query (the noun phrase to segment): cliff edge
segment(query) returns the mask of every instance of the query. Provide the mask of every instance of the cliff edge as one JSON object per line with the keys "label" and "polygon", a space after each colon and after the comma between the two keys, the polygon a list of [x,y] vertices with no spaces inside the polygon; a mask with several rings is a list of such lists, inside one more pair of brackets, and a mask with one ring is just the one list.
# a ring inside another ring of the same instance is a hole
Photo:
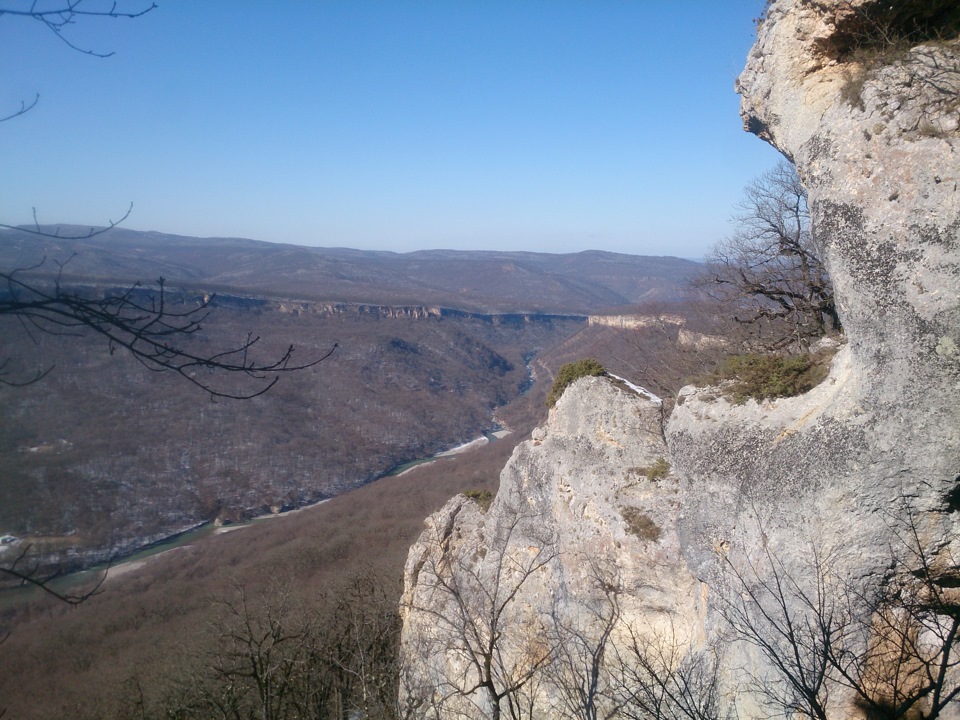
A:
{"label": "cliff edge", "polygon": [[502,474],[500,492],[487,511],[466,497],[455,498],[432,519],[408,559],[403,607],[404,706],[418,717],[598,717],[620,712],[632,717],[767,717],[773,714],[827,717],[956,717],[960,564],[960,111],[960,9],[950,1],[778,0],[770,6],[738,84],[745,127],[791,158],[808,190],[813,233],[822,244],[847,338],[825,382],[804,396],[734,405],[714,389],[685,388],[666,423],[654,402],[606,379],[581,380],[568,389],[543,428],[517,450]]}

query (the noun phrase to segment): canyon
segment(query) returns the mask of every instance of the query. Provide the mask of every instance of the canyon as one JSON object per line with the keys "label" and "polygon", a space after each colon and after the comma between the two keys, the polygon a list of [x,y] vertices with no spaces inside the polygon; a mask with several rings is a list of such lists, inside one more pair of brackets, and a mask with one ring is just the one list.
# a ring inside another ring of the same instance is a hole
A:
{"label": "canyon", "polygon": [[[180,378],[153,372],[95,335],[46,333],[19,322],[17,316],[2,316],[4,381],[26,385],[6,388],[0,412],[0,532],[18,539],[0,548],[0,561],[14,559],[26,547],[43,572],[75,570],[112,560],[205,522],[230,523],[323,500],[379,478],[396,466],[445,450],[498,426],[497,409],[522,396],[532,384],[532,362],[583,329],[598,300],[639,304],[645,296],[680,297],[691,262],[667,258],[640,258],[599,253],[580,258],[519,253],[433,252],[405,254],[270,245],[247,240],[187,238],[117,229],[90,238],[38,237],[14,229],[0,233],[0,260],[36,288],[55,288],[57,283],[91,297],[131,296],[148,307],[159,288],[148,279],[164,276],[163,298],[173,313],[205,307],[212,312],[190,345],[204,352],[236,346],[239,338],[258,337],[257,357],[278,357],[293,346],[296,360],[312,361],[337,347],[328,360],[301,372],[288,374],[274,390],[246,401],[215,400]],[[401,295],[417,295],[417,304],[392,304]],[[76,227],[46,228],[67,237]],[[569,276],[578,262],[583,268],[575,282]],[[227,387],[248,388],[231,377]],[[632,276],[642,266],[648,281]]]}

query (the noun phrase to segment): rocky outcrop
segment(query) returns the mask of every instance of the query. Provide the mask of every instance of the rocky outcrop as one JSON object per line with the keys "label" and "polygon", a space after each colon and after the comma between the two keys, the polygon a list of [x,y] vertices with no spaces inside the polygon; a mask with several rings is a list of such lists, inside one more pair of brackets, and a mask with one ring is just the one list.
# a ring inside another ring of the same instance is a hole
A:
{"label": "rocky outcrop", "polygon": [[[608,378],[583,378],[567,389],[553,410],[545,427],[535,429],[532,439],[519,445],[501,475],[501,488],[488,511],[461,494],[428,520],[425,532],[409,553],[405,574],[403,649],[406,657],[403,702],[421,715],[496,717],[497,694],[504,693],[501,710],[506,716],[508,702],[534,702],[544,710],[563,707],[562,693],[536,675],[556,646],[576,647],[575,635],[591,632],[596,618],[616,619],[618,637],[632,629],[657,627],[689,640],[702,627],[700,584],[685,568],[677,533],[678,479],[663,465],[667,450],[661,431],[661,405],[647,396]],[[615,612],[609,601],[614,592],[618,598]]]}
{"label": "rocky outcrop", "polygon": [[671,326],[683,326],[687,320],[683,317],[678,315],[664,314],[666,315],[591,315],[588,319],[588,325],[599,325],[612,327],[620,329],[632,329]]}
{"label": "rocky outcrop", "polygon": [[[786,584],[781,614],[810,617],[809,597],[867,601],[902,576],[929,580],[927,594],[956,586],[960,569],[960,146],[960,15],[954,3],[935,0],[889,3],[874,0],[776,0],[769,9],[739,83],[745,126],[793,160],[808,190],[813,232],[822,244],[847,337],[825,382],[801,397],[733,405],[715,389],[684,388],[661,438],[654,408],[601,380],[582,381],[566,392],[544,429],[519,448],[502,475],[500,494],[486,515],[462,498],[431,519],[407,566],[404,641],[411,688],[438,687],[437,695],[406,693],[424,709],[445,699],[474,718],[496,716],[497,687],[506,701],[531,702],[542,716],[562,716],[572,675],[583,681],[591,650],[604,649],[603,699],[614,707],[625,691],[624,673],[632,667],[632,688],[644,686],[637,667],[673,682],[692,657],[713,658],[695,665],[703,686],[744,718],[803,711],[838,718],[869,716],[851,688],[831,680],[815,690],[831,697],[819,710],[803,703],[790,707],[792,688],[745,625]],[[465,626],[463,615],[490,602],[484,590],[506,565],[513,573],[507,622],[474,636],[504,639],[508,664],[497,683],[472,667],[468,642],[444,636],[444,627]],[[876,646],[879,620],[867,620],[850,640],[851,654]],[[551,669],[506,692],[549,643]],[[581,649],[580,671],[556,670],[571,647]],[[658,456],[668,459],[672,472],[655,482],[646,478]],[[776,639],[768,617],[754,628]],[[881,680],[870,687],[878,697],[889,690]]]}
{"label": "rocky outcrop", "polygon": [[323,316],[355,315],[387,319],[434,320],[439,319],[477,320],[496,326],[519,326],[527,324],[548,324],[567,321],[582,322],[587,321],[587,315],[529,312],[482,313],[437,306],[405,305],[377,305],[343,302],[318,302],[289,300],[277,301],[277,308],[282,312],[297,315],[311,314]]}

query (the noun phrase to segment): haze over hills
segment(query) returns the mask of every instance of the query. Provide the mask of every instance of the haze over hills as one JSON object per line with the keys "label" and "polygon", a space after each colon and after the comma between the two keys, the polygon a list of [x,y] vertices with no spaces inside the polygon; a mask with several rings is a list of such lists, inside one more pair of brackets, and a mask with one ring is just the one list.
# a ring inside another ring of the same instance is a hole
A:
{"label": "haze over hills", "polygon": [[[686,278],[697,271],[698,263],[680,258],[639,256],[596,251],[567,254],[519,252],[430,250],[406,253],[284,245],[237,238],[195,238],[115,228],[92,238],[76,240],[44,238],[13,230],[0,232],[0,268],[28,268],[47,260],[37,271],[56,272],[55,261],[66,262],[65,277],[110,282],[151,281],[162,275],[172,285],[209,290],[226,289],[309,300],[401,305],[436,305],[483,313],[526,312],[585,314],[653,301],[676,301],[683,296]],[[63,225],[43,227],[44,231],[76,236],[85,234],[90,228]]]}

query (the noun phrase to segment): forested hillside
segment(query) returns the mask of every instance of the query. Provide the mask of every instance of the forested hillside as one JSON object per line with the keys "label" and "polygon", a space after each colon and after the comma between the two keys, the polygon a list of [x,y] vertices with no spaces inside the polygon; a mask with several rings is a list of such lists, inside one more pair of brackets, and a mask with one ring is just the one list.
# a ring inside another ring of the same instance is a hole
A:
{"label": "forested hillside", "polygon": [[[577,312],[596,304],[678,293],[687,261],[590,253],[568,256],[509,253],[430,252],[406,254],[303,248],[229,239],[202,240],[116,229],[84,239],[77,227],[46,228],[76,238],[34,237],[19,231],[0,232],[0,263],[31,288],[58,288],[90,298],[119,297],[132,286],[144,307],[161,299],[157,279],[164,277],[163,299],[167,313],[211,311],[190,337],[175,338],[205,357],[259,338],[250,352],[258,358],[276,359],[293,346],[292,364],[315,362],[337,347],[323,363],[284,376],[268,393],[245,401],[219,400],[191,383],[244,395],[265,386],[239,372],[222,377],[201,366],[183,376],[154,372],[86,327],[33,326],[18,312],[2,312],[4,380],[19,386],[4,387],[0,416],[0,532],[19,538],[6,557],[25,548],[46,567],[75,568],[112,558],[204,522],[228,523],[312,503],[369,482],[396,467],[474,438],[498,425],[496,409],[521,395],[531,384],[533,359],[582,328],[587,317]],[[7,309],[25,292],[11,281],[6,289]],[[562,310],[563,315],[530,311],[544,306]],[[382,304],[400,298],[418,301],[409,305]]]}
{"label": "forested hillside", "polygon": [[95,337],[64,338],[35,332],[32,339],[13,321],[4,322],[5,347],[53,370],[39,382],[20,388],[5,388],[0,414],[0,527],[50,558],[72,566],[105,559],[205,521],[229,522],[325,499],[374,479],[395,467],[473,438],[495,426],[495,408],[518,396],[530,384],[526,361],[579,326],[574,320],[546,320],[504,326],[477,319],[459,319],[290,314],[272,304],[254,309],[218,308],[208,325],[206,343],[222,347],[252,332],[264,338],[261,352],[278,354],[291,342],[301,358],[321,357],[335,342],[340,344],[332,356],[319,365],[290,375],[264,395],[244,401],[215,401],[177,376],[153,373]]}

